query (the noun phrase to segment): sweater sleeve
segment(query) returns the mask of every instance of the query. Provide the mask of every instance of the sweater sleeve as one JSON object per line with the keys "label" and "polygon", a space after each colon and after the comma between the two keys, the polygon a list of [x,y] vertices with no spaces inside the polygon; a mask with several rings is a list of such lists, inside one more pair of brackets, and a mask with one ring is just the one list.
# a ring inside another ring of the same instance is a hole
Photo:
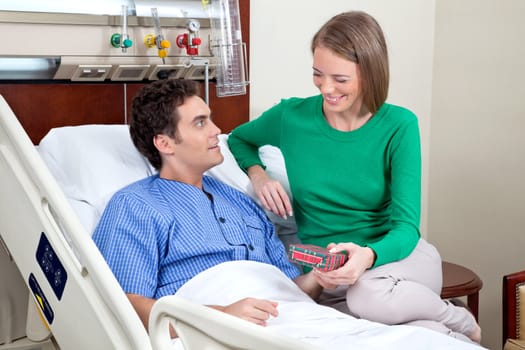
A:
{"label": "sweater sleeve", "polygon": [[258,165],[265,167],[260,158],[258,152],[259,147],[266,145],[271,145],[279,147],[280,143],[281,129],[284,106],[284,101],[283,101],[266,111],[256,119],[236,127],[231,133],[228,138],[228,145],[237,162],[241,168],[245,170],[251,166]]}
{"label": "sweater sleeve", "polygon": [[413,251],[420,237],[419,225],[420,217],[421,187],[421,162],[420,139],[417,118],[414,117],[411,121],[402,126],[393,136],[390,147],[391,193],[390,211],[391,215],[391,230],[379,240],[367,245],[375,251],[377,256],[374,267],[405,258]]}

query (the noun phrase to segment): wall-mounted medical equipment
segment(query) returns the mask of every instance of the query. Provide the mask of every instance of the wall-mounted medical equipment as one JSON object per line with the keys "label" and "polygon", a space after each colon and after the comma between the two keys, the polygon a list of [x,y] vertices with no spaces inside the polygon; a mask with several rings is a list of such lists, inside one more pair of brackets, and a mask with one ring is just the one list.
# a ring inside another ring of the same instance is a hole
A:
{"label": "wall-mounted medical equipment", "polygon": [[171,47],[171,43],[169,40],[165,39],[161,29],[160,21],[157,8],[151,8],[151,14],[154,21],[155,27],[155,34],[150,34],[146,35],[144,39],[144,43],[147,48],[156,48],[158,57],[162,59],[163,64],[165,64],[165,59],[167,56],[167,50]]}
{"label": "wall-mounted medical equipment", "polygon": [[242,41],[239,9],[238,0],[222,0],[218,1],[210,1],[210,14],[212,33],[211,46],[213,54],[218,57],[220,66],[217,70],[217,96],[239,95],[246,93],[247,77],[247,71],[243,68],[248,66],[245,61],[246,57],[245,46]]}
{"label": "wall-mounted medical equipment", "polygon": [[112,81],[127,82],[159,79],[163,78],[206,79],[217,81],[217,96],[224,96],[244,94],[248,83],[246,60],[241,38],[238,0],[131,1],[122,0],[120,14],[102,15],[16,11],[5,11],[0,8],[0,32],[4,33],[3,43],[0,47],[0,81],[23,80],[31,81],[40,80],[86,82],[108,82]]}
{"label": "wall-mounted medical equipment", "polygon": [[193,56],[198,54],[198,48],[202,41],[199,36],[200,22],[195,19],[190,19],[187,24],[188,33],[184,33],[177,36],[176,43],[179,48],[185,48],[187,54]]}
{"label": "wall-mounted medical equipment", "polygon": [[128,6],[126,5],[122,5],[122,33],[115,33],[110,37],[110,42],[112,46],[118,48],[122,48],[122,52],[126,54],[128,48],[132,46],[132,41],[129,37],[127,30],[127,26]]}

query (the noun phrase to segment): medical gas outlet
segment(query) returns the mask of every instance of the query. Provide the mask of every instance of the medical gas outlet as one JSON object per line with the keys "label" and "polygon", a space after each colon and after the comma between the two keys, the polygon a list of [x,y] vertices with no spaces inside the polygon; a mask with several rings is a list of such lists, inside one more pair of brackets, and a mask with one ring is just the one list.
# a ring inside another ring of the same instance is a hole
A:
{"label": "medical gas outlet", "polygon": [[147,48],[153,48],[157,47],[158,51],[157,53],[159,57],[163,59],[167,57],[167,49],[171,47],[171,44],[169,40],[164,39],[162,35],[161,35],[147,34],[144,39],[144,43]]}
{"label": "medical gas outlet", "polygon": [[176,43],[179,48],[185,48],[188,55],[193,56],[198,55],[198,47],[202,41],[200,37],[198,36],[198,32],[200,28],[200,23],[196,20],[193,19],[188,21],[187,27],[188,29],[188,33],[178,35],[176,39]]}
{"label": "medical gas outlet", "polygon": [[111,45],[116,48],[121,48],[124,53],[126,52],[128,48],[132,46],[132,40],[129,39],[129,35],[127,33],[127,21],[128,9],[126,5],[122,5],[122,14],[121,18],[122,26],[122,33],[115,33],[111,36],[110,41]]}
{"label": "medical gas outlet", "polygon": [[146,35],[144,39],[144,43],[146,47],[151,48],[155,47],[158,49],[157,54],[162,60],[165,65],[165,59],[167,56],[167,49],[171,47],[171,44],[169,40],[166,40],[162,34],[160,23],[160,19],[158,13],[157,8],[151,8],[152,17],[154,22],[156,35],[150,34]]}
{"label": "medical gas outlet", "polygon": [[[132,46],[132,40],[131,40],[125,36],[123,37],[120,33],[116,33],[111,36],[110,41],[111,45],[116,48],[122,48],[124,53],[126,49]],[[124,38],[123,40],[121,39]]]}

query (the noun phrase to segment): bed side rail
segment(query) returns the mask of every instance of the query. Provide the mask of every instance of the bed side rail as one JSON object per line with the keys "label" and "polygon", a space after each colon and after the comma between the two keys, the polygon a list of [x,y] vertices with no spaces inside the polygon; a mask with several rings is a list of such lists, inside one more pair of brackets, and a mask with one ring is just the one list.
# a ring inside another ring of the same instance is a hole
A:
{"label": "bed side rail", "polygon": [[239,349],[265,350],[269,349],[278,350],[291,350],[298,349],[313,350],[318,348],[312,345],[293,338],[283,336],[268,329],[233,316],[174,295],[159,298],[155,303],[150,314],[149,325],[150,338],[154,348],[165,348],[171,344],[169,325],[171,323],[183,343],[185,350],[193,350],[212,349],[216,350]]}
{"label": "bed side rail", "polygon": [[14,114],[4,99],[0,95],[0,212],[2,216],[0,223],[0,234],[40,309],[44,323],[50,328],[61,348],[90,349],[96,348],[113,349],[150,349],[150,343],[146,331],[100,253],[82,225]]}

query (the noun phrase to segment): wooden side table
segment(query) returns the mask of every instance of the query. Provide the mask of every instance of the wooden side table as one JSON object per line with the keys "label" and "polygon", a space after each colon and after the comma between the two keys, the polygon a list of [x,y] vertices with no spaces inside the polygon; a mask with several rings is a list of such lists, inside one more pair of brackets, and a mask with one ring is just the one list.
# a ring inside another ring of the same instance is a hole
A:
{"label": "wooden side table", "polygon": [[479,302],[479,292],[483,284],[479,276],[469,269],[463,266],[449,262],[443,261],[442,265],[443,275],[443,285],[440,298],[445,299],[455,298],[465,296],[467,297],[467,304],[477,321],[478,320]]}

